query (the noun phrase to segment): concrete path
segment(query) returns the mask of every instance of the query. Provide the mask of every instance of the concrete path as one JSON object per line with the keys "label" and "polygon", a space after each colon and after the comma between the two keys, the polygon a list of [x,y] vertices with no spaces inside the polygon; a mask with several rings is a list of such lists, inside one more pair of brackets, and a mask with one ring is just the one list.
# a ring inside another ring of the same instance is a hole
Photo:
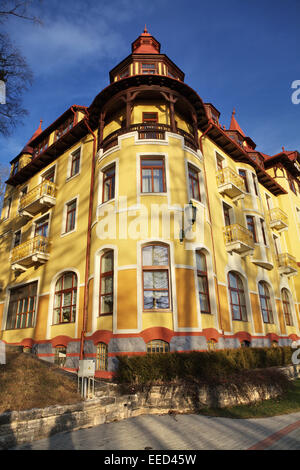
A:
{"label": "concrete path", "polygon": [[184,415],[146,415],[121,421],[81,430],[56,434],[46,439],[39,440],[32,443],[16,447],[12,450],[50,450],[120,450],[124,451],[137,450],[179,450],[244,450],[248,449],[259,450],[300,450],[300,412],[291,414],[261,419],[237,419],[209,417],[194,414]]}

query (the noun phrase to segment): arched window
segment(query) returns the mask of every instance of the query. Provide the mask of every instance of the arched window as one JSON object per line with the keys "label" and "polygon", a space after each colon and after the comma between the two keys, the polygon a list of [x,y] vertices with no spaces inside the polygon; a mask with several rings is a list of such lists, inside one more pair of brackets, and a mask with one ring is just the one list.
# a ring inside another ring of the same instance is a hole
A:
{"label": "arched window", "polygon": [[210,339],[207,341],[207,345],[208,351],[215,351],[217,348],[217,344],[218,344],[216,340],[212,339]]}
{"label": "arched window", "polygon": [[170,352],[170,350],[169,343],[162,340],[157,339],[155,340],[151,340],[151,341],[147,343],[147,353],[153,354],[156,353],[165,353]]}
{"label": "arched window", "polygon": [[114,267],[113,269],[114,261],[113,250],[105,252],[101,257],[100,264],[100,296],[99,315],[111,315],[113,312],[113,289]]}
{"label": "arched window", "polygon": [[152,244],[143,247],[142,252],[142,272],[143,280],[142,278],[143,290],[143,302],[144,310],[159,310],[170,309],[169,277],[169,250],[167,246],[159,244]]}
{"label": "arched window", "polygon": [[241,347],[242,347],[246,348],[251,346],[251,343],[249,341],[245,340],[241,342]]}
{"label": "arched window", "polygon": [[266,283],[262,281],[261,280],[258,284],[259,294],[260,298],[261,310],[264,323],[274,323],[272,308],[269,289]]}
{"label": "arched window", "polygon": [[275,340],[273,340],[271,344],[271,347],[276,348],[278,347],[278,342]]}
{"label": "arched window", "polygon": [[283,288],[281,292],[282,293],[282,297],[283,309],[285,320],[287,326],[293,326],[292,313],[290,298],[290,295],[287,289],[285,288]]}
{"label": "arched window", "polygon": [[96,361],[96,370],[107,370],[108,360],[108,348],[106,344],[101,342],[97,344]]}
{"label": "arched window", "polygon": [[234,272],[229,272],[228,275],[229,290],[230,296],[230,302],[232,317],[233,320],[247,321],[247,312],[245,296],[244,287],[240,275]]}
{"label": "arched window", "polygon": [[73,322],[75,321],[76,310],[77,294],[77,277],[75,273],[71,272],[64,272],[59,278],[56,283],[55,288],[54,311],[54,324]]}
{"label": "arched window", "polygon": [[211,312],[209,297],[209,289],[208,284],[207,267],[206,258],[205,254],[201,251],[196,251],[196,264],[197,268],[198,290],[201,313],[205,313],[210,314]]}
{"label": "arched window", "polygon": [[64,367],[64,366],[66,362],[66,353],[67,349],[65,346],[59,345],[55,347],[55,353],[54,362],[55,364],[61,366],[59,367]]}

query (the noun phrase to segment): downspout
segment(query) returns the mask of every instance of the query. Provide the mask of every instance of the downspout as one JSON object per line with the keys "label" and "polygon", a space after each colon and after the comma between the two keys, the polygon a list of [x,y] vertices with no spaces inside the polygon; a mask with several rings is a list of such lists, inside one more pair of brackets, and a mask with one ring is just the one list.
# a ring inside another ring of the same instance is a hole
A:
{"label": "downspout", "polygon": [[[88,284],[90,261],[91,237],[92,214],[93,208],[94,185],[95,183],[95,175],[96,137],[89,125],[88,120],[88,116],[84,116],[83,120],[88,130],[93,137],[93,151],[92,155],[91,178],[90,187],[88,220],[87,235],[86,255],[85,270],[84,296],[83,311],[83,325],[81,334],[80,351],[80,360],[83,360],[84,341],[87,323],[88,311],[87,312],[88,304]],[[76,113],[71,106],[71,108],[74,114]]]}
{"label": "downspout", "polygon": [[[217,277],[216,256],[215,246],[212,225],[211,209],[210,206],[208,187],[207,180],[207,175],[206,171],[204,155],[203,150],[203,145],[202,140],[213,126],[213,124],[211,120],[209,126],[204,133],[200,136],[199,140],[199,144],[201,152],[203,157],[204,179],[205,183],[205,187],[207,198],[206,197],[207,202],[207,206],[208,210],[211,234],[212,244],[213,256],[214,266],[214,270]],[[224,332],[222,324],[222,318],[220,305],[220,301],[219,288],[217,278],[216,280],[216,287],[218,307],[219,317],[219,322],[222,333],[224,336]]]}

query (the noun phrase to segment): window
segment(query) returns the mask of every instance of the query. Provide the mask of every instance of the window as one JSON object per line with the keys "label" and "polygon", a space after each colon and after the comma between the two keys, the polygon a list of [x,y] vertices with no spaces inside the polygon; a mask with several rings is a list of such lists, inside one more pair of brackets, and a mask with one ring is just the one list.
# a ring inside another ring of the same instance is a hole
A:
{"label": "window", "polygon": [[15,231],[13,243],[13,248],[18,247],[16,246],[20,245],[21,241],[21,230],[18,230],[16,233]]}
{"label": "window", "polygon": [[178,77],[169,70],[171,69],[167,69],[167,76],[168,76],[174,79],[178,79]]}
{"label": "window", "polygon": [[170,352],[170,350],[169,343],[162,340],[161,340],[155,339],[157,340],[153,340],[147,343],[147,353],[151,354],[160,353],[166,353]]}
{"label": "window", "polygon": [[125,78],[129,76],[129,67],[128,67],[124,69],[119,73],[117,78],[120,79]]}
{"label": "window", "polygon": [[231,207],[223,203],[223,210],[224,220],[225,226],[230,226],[231,224]]}
{"label": "window", "polygon": [[164,138],[164,133],[158,132],[157,133],[157,128],[156,124],[158,123],[158,113],[156,112],[143,112],[143,125],[139,133],[139,138],[142,139],[157,139]]}
{"label": "window", "polygon": [[15,329],[32,327],[33,325],[34,318],[36,306],[37,290],[37,281],[29,284],[14,288],[10,290],[10,295],[8,311],[7,324],[6,329]]}
{"label": "window", "polygon": [[67,233],[75,229],[76,211],[76,207],[77,203],[76,200],[66,204],[66,223],[65,232]]}
{"label": "window", "polygon": [[55,351],[54,363],[59,366],[62,367],[64,367],[66,362],[66,356],[67,356],[66,352],[66,348],[67,347],[59,345],[61,346],[56,346]]}
{"label": "window", "polygon": [[110,200],[115,198],[115,165],[114,165],[103,171],[103,184],[102,201],[103,203]]}
{"label": "window", "polygon": [[283,309],[285,320],[287,326],[293,326],[292,313],[290,299],[290,295],[287,289],[283,288],[285,289],[282,289],[282,297]]}
{"label": "window", "polygon": [[12,176],[16,175],[16,174],[19,170],[19,160],[17,160],[17,161],[13,163],[13,165]]}
{"label": "window", "polygon": [[259,196],[257,182],[256,177],[252,172],[252,176],[254,189],[256,196]]}
{"label": "window", "polygon": [[143,278],[142,280],[143,288],[143,302],[144,310],[162,310],[170,308],[169,283],[169,252],[168,247],[157,244],[143,246],[142,253],[142,262],[143,270],[142,274]]}
{"label": "window", "polygon": [[248,184],[247,175],[245,170],[240,169],[239,171],[239,175],[243,178],[244,182],[245,190],[248,194],[249,192],[249,188]]}
{"label": "window", "polygon": [[26,186],[20,190],[20,202],[22,198],[22,197],[26,195],[28,191],[28,187]]}
{"label": "window", "polygon": [[255,225],[255,221],[253,216],[246,216],[247,226],[248,229],[252,234],[254,242],[257,243],[257,239]]}
{"label": "window", "polygon": [[60,138],[65,134],[71,130],[74,124],[74,117],[73,115],[63,123],[56,131],[54,140],[58,140]]}
{"label": "window", "polygon": [[35,222],[35,236],[49,237],[48,236],[49,221],[49,217],[47,214],[47,216]]}
{"label": "window", "polygon": [[54,318],[53,323],[56,324],[74,322],[75,320],[77,297],[77,277],[75,273],[71,272],[65,272],[57,281],[55,287],[54,310]]}
{"label": "window", "polygon": [[269,289],[266,283],[262,281],[261,280],[258,284],[259,293],[261,308],[262,315],[264,323],[274,323],[273,316],[272,308]]}
{"label": "window", "polygon": [[10,217],[12,202],[12,197],[10,197],[6,200],[5,207],[5,214],[4,218],[7,219]]}
{"label": "window", "polygon": [[245,295],[244,290],[243,283],[238,273],[233,272],[229,272],[228,277],[229,284],[230,302],[232,317],[233,320],[247,321],[247,313]]}
{"label": "window", "polygon": [[41,154],[48,148],[49,136],[48,136],[35,147],[33,151],[33,158],[35,158]]}
{"label": "window", "polygon": [[251,343],[249,341],[245,340],[241,342],[241,347],[246,348],[250,347],[251,345]]}
{"label": "window", "polygon": [[106,344],[104,343],[99,343],[97,344],[96,357],[96,370],[102,370],[106,371],[108,367],[108,348]]}
{"label": "window", "polygon": [[54,183],[55,175],[55,167],[51,167],[48,171],[44,173],[42,177],[43,181],[48,181],[52,183]]}
{"label": "window", "polygon": [[162,158],[148,157],[150,158],[141,158],[141,193],[161,193],[166,191],[165,176],[165,170],[164,159]]}
{"label": "window", "polygon": [[207,340],[207,347],[208,351],[215,351],[217,348],[217,344],[218,344],[216,340],[212,339],[208,339],[210,340]]}
{"label": "window", "polygon": [[224,159],[220,154],[216,153],[216,156],[217,168],[219,171],[223,169],[223,163]]}
{"label": "window", "polygon": [[154,63],[141,63],[140,66],[140,73],[143,74],[156,74],[156,64]]}
{"label": "window", "polygon": [[275,340],[273,340],[271,344],[271,347],[276,348],[278,347],[278,342]]}
{"label": "window", "polygon": [[196,253],[197,276],[198,282],[198,292],[199,296],[200,306],[201,313],[211,313],[209,297],[209,292],[208,281],[207,270],[206,257],[204,253],[198,250]]}
{"label": "window", "polygon": [[113,267],[114,261],[113,251],[111,250],[106,252],[101,256],[100,263],[100,296],[99,315],[108,315],[113,313],[113,283],[114,271]]}
{"label": "window", "polygon": [[80,148],[71,154],[71,162],[70,177],[72,177],[78,174],[80,169],[80,162],[81,150]]}
{"label": "window", "polygon": [[267,241],[265,227],[265,223],[263,219],[260,219],[261,227],[262,235],[263,237],[264,245],[267,245]]}
{"label": "window", "polygon": [[197,170],[189,164],[188,168],[189,188],[189,192],[190,198],[192,198],[198,201],[201,201],[200,187],[199,180],[199,170]]}

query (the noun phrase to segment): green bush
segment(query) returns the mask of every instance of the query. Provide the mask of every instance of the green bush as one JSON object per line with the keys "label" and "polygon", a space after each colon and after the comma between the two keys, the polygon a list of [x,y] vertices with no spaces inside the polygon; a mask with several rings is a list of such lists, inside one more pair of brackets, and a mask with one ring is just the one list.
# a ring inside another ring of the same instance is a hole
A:
{"label": "green bush", "polygon": [[182,353],[149,354],[141,356],[119,356],[118,368],[116,378],[119,383],[126,384],[148,384],[156,382],[162,383],[179,380],[194,380],[207,382],[218,381],[241,371],[268,367],[290,365],[292,352],[291,347],[278,347],[276,348],[248,348],[232,349],[216,351],[210,351]]}

